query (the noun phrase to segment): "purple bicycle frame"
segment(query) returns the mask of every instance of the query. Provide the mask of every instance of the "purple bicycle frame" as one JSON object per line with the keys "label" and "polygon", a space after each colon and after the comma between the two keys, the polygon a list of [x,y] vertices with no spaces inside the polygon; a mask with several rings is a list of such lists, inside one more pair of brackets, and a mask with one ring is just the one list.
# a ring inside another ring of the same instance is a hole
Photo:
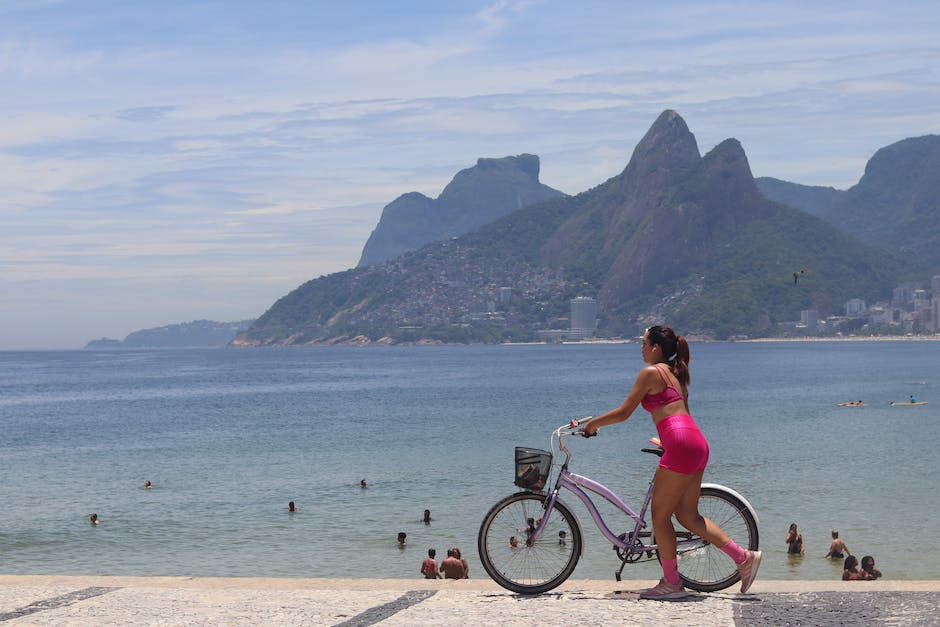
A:
{"label": "purple bicycle frame", "polygon": [[[639,514],[635,512],[617,495],[604,485],[589,478],[564,470],[559,475],[556,486],[547,502],[543,519],[533,535],[533,540],[538,537],[546,525],[559,494],[560,488],[564,488],[574,493],[586,507],[599,530],[613,545],[622,549],[629,547],[640,550],[655,549],[655,545],[646,546],[637,542],[641,530],[647,526],[645,515],[650,503],[652,495],[652,481]],[[602,497],[635,521],[634,530],[622,539],[612,532],[606,524],[597,508],[585,490],[589,490]]]}

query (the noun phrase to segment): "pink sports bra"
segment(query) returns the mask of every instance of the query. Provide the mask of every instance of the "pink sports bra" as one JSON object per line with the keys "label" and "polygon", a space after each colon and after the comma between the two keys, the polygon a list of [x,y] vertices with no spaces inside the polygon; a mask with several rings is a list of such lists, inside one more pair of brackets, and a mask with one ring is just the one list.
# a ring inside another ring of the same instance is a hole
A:
{"label": "pink sports bra", "polygon": [[663,373],[659,366],[655,365],[656,370],[658,371],[666,386],[661,392],[654,394],[647,394],[641,401],[641,405],[647,411],[651,413],[661,407],[680,400],[686,400],[687,396],[683,395],[671,385],[669,380]]}

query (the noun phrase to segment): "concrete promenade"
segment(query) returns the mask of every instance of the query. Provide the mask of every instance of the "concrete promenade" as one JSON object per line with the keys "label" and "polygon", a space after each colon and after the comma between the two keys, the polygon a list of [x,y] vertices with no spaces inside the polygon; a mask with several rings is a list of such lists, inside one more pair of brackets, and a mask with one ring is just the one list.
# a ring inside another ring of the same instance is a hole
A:
{"label": "concrete promenade", "polygon": [[869,582],[757,580],[747,595],[738,594],[735,587],[719,593],[695,594],[679,602],[641,601],[635,592],[655,582],[571,580],[552,592],[531,598],[510,593],[485,578],[458,581],[387,579],[378,580],[60,576],[0,576],[0,623],[4,625],[44,625],[93,626],[110,625],[381,625],[386,626],[515,625],[835,625],[940,625],[940,581],[883,581]]}

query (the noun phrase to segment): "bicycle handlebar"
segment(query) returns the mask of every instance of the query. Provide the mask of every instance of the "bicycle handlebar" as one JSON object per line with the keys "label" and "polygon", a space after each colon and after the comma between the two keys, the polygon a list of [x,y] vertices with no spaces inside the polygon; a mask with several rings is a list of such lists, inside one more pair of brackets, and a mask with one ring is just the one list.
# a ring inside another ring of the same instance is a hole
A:
{"label": "bicycle handlebar", "polygon": [[[582,424],[594,417],[588,416],[580,419],[572,419],[567,423],[560,426],[553,431],[553,439],[558,439],[558,449],[566,454],[566,459],[564,464],[566,467],[570,460],[571,454],[568,448],[564,445],[563,438],[570,435],[580,435],[583,437],[594,437],[585,435],[580,429]],[[649,439],[649,442],[655,446],[659,451],[658,455],[662,455],[663,446],[659,438],[654,437]],[[656,452],[652,448],[648,452]],[[649,449],[641,449],[646,451]]]}
{"label": "bicycle handlebar", "polygon": [[558,443],[558,449],[566,454],[566,459],[564,464],[566,467],[570,460],[571,454],[568,448],[564,445],[563,438],[566,436],[579,434],[582,423],[593,418],[591,416],[579,419],[573,419],[555,429],[553,433],[553,439],[557,439]]}

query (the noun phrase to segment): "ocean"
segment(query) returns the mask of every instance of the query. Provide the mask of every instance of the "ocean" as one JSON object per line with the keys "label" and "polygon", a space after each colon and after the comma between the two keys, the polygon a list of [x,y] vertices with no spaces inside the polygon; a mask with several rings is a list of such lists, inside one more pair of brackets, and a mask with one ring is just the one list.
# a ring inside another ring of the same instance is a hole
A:
{"label": "ocean", "polygon": [[[486,577],[475,551],[478,524],[493,503],[512,492],[514,446],[548,447],[550,430],[572,418],[601,413],[621,403],[642,363],[638,344],[551,345],[28,352],[0,353],[0,574],[416,578],[428,548],[436,548],[439,560],[455,545],[470,562],[470,577]],[[764,579],[838,579],[842,564],[823,559],[835,528],[855,555],[870,554],[888,579],[940,579],[940,531],[932,524],[940,506],[940,396],[940,343],[916,341],[692,343],[690,407],[712,448],[705,480],[730,486],[747,497],[759,514]],[[638,508],[657,460],[639,451],[656,432],[648,415],[640,409],[629,421],[603,430],[599,438],[572,441],[572,469],[608,484]],[[578,500],[563,498],[581,518],[587,547],[572,579],[611,579],[619,561]],[[784,538],[791,522],[799,524],[807,550],[804,558],[786,556]],[[625,579],[656,579],[660,573],[655,562],[626,566]],[[628,522],[608,506],[601,508],[613,529]],[[930,402],[919,407],[891,406],[911,395]],[[838,402],[864,400],[865,407],[837,407]],[[396,546],[399,531],[407,533],[406,548]],[[432,523],[420,522],[424,509],[431,510]],[[94,511],[102,524],[88,524]],[[289,500],[300,510],[288,513]]]}

